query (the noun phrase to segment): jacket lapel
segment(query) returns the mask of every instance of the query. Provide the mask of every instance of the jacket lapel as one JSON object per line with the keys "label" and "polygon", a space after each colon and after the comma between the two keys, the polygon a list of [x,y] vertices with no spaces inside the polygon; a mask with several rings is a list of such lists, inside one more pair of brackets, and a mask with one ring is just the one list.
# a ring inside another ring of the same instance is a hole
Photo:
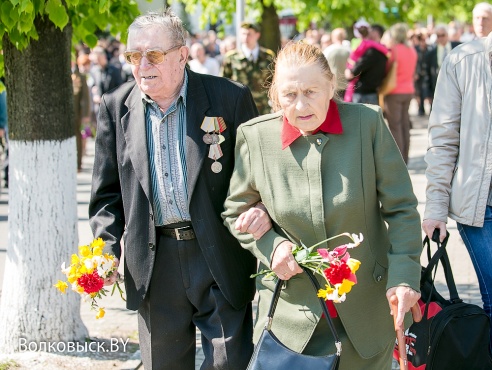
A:
{"label": "jacket lapel", "polygon": [[187,69],[188,77],[188,83],[186,103],[186,114],[187,126],[186,149],[187,176],[188,190],[188,203],[190,203],[199,173],[203,163],[204,158],[208,155],[207,151],[208,147],[203,140],[204,131],[200,128],[207,111],[210,106],[207,94],[202,82],[201,76]]}
{"label": "jacket lapel", "polygon": [[148,199],[152,202],[150,183],[149,161],[149,157],[147,145],[146,130],[144,107],[142,101],[141,92],[136,84],[125,103],[128,108],[128,112],[121,118],[121,123],[128,150],[133,166],[136,175]]}

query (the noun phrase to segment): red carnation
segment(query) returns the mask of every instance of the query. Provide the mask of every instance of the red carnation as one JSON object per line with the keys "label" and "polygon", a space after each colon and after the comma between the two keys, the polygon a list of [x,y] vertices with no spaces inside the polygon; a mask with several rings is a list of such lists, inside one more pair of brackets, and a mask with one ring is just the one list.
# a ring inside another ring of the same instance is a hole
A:
{"label": "red carnation", "polygon": [[91,294],[92,293],[96,293],[100,291],[103,287],[104,285],[104,280],[98,275],[97,271],[94,270],[94,272],[90,274],[84,274],[80,277],[77,280],[77,284],[83,288],[85,293]]}
{"label": "red carnation", "polygon": [[349,279],[352,273],[348,265],[343,261],[335,261],[337,262],[332,262],[328,268],[324,270],[325,277],[331,285],[342,283],[344,279]]}

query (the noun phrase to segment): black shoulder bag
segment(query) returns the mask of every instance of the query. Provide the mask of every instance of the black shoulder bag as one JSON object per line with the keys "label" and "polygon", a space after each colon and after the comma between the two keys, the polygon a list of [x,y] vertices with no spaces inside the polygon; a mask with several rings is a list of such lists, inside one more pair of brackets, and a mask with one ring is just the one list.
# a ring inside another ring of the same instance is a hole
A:
{"label": "black shoulder bag", "polygon": [[[489,353],[489,341],[490,321],[488,316],[482,308],[473,304],[464,303],[459,297],[452,272],[446,249],[449,232],[442,244],[439,241],[439,229],[434,234],[432,239],[437,245],[437,250],[431,259],[430,242],[428,236],[424,239],[423,243],[427,250],[429,261],[427,267],[422,268],[421,283],[421,298],[420,303],[422,314],[422,320],[411,325],[405,333],[407,347],[408,369],[445,370],[492,370],[492,363]],[[449,291],[449,299],[444,299],[435,289],[434,282],[439,260],[443,268],[447,286]]]}
{"label": "black shoulder bag", "polygon": [[[283,281],[279,279],[276,285],[273,296],[268,315],[268,320],[248,366],[246,370],[283,370],[287,369],[304,370],[337,370],[339,366],[340,355],[341,351],[341,343],[328,311],[324,300],[320,298],[319,299],[323,312],[335,339],[335,344],[337,348],[337,353],[324,356],[313,356],[301,354],[291,350],[281,343],[271,330],[272,321],[276,307],[280,294]],[[317,293],[320,287],[318,282],[310,270],[303,268],[310,279]]]}

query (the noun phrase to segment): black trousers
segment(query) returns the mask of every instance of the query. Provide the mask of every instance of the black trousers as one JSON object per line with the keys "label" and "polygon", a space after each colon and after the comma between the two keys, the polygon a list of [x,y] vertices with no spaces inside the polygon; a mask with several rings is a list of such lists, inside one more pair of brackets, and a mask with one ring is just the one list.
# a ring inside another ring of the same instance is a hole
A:
{"label": "black trousers", "polygon": [[239,310],[234,309],[225,298],[214,280],[196,240],[180,241],[160,235],[156,253],[156,258],[149,289],[142,305],[139,309],[138,322],[141,354],[145,370],[195,370],[196,326],[201,332],[202,349],[206,357],[200,369],[240,370],[246,368],[253,351],[252,336],[252,312],[251,303]]}

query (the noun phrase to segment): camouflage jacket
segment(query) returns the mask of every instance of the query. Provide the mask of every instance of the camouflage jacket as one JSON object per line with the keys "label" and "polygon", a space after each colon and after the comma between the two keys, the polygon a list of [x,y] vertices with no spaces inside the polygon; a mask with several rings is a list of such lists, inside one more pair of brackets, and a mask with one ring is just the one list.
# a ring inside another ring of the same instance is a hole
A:
{"label": "camouflage jacket", "polygon": [[272,63],[275,56],[274,52],[269,49],[260,47],[258,58],[256,62],[249,61],[241,50],[235,50],[228,52],[225,56],[221,72],[222,76],[241,83],[249,87],[251,91],[260,114],[264,114],[271,113],[271,108],[268,102],[268,85],[271,74],[269,69],[273,67]]}

